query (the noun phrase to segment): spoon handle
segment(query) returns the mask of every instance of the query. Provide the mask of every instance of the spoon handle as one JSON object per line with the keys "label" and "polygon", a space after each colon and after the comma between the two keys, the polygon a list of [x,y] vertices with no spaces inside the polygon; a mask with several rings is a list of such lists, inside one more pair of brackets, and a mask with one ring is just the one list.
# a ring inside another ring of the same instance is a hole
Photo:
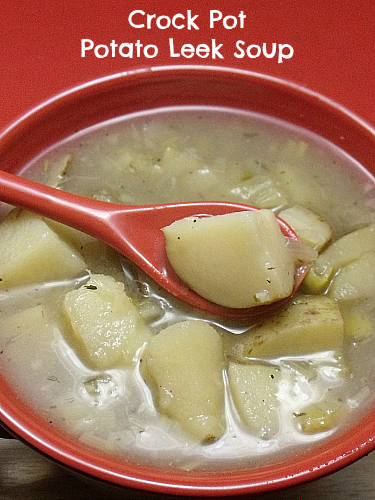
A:
{"label": "spoon handle", "polygon": [[83,231],[95,237],[100,237],[102,231],[107,224],[108,216],[117,206],[113,204],[85,197],[50,187],[10,173],[0,170],[0,201],[25,209]]}

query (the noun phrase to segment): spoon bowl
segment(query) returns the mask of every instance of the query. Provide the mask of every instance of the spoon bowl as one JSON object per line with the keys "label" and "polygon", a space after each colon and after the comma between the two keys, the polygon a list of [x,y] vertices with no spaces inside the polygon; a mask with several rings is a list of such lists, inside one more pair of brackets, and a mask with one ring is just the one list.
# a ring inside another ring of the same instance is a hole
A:
{"label": "spoon bowl", "polygon": [[[125,205],[105,202],[81,196],[44,185],[0,170],[0,200],[70,226],[84,232],[105,242],[114,248],[137,265],[157,283],[174,296],[192,306],[214,315],[219,315],[227,318],[252,319],[274,311],[285,305],[296,292],[303,280],[307,267],[302,265],[296,269],[295,286],[290,296],[272,303],[249,308],[228,308],[206,300],[184,284],[174,271],[167,258],[164,236],[162,228],[182,218],[193,216],[209,216],[248,210],[257,210],[256,207],[236,203],[212,201],[149,205]],[[282,219],[278,218],[281,230],[285,236],[297,240],[297,235]]]}

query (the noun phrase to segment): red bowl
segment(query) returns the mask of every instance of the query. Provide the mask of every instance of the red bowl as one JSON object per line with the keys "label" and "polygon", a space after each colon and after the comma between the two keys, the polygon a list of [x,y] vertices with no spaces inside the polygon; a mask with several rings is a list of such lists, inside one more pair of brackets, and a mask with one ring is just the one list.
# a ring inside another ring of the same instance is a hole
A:
{"label": "red bowl", "polygon": [[[77,87],[49,100],[20,118],[0,135],[0,165],[9,171],[16,172],[42,150],[78,130],[108,119],[127,113],[164,106],[193,104],[226,106],[263,113],[305,128],[329,140],[360,162],[366,169],[375,175],[375,131],[353,114],[325,97],[301,87],[275,78],[239,70],[198,66],[170,66],[137,70],[106,77]],[[362,457],[375,448],[375,409],[369,411],[346,431],[295,457],[290,457],[279,463],[233,470],[229,473],[220,471],[212,472],[165,470],[123,461],[92,449],[47,425],[44,419],[21,399],[0,372],[0,418],[9,430],[22,440],[50,458],[79,473],[117,485],[165,493],[185,495],[216,496],[263,492],[294,485],[331,473]]]}

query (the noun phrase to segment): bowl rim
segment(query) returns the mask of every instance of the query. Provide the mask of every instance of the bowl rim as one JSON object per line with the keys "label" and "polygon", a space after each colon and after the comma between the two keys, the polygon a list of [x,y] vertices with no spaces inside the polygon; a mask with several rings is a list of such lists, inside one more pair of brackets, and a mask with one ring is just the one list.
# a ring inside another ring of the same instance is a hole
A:
{"label": "bowl rim", "polygon": [[[239,468],[230,472],[216,472],[214,476],[209,472],[185,472],[172,469],[167,471],[116,459],[80,444],[78,451],[75,441],[58,430],[45,426],[45,421],[21,400],[3,376],[0,369],[0,418],[7,428],[21,440],[41,453],[74,471],[116,485],[168,494],[211,496],[222,496],[264,492],[288,487],[329,474],[359,459],[375,449],[375,408],[369,411],[351,428],[316,447],[312,456],[306,453],[279,463],[253,469]],[[77,106],[82,97],[89,99],[93,95],[97,96],[125,85],[141,85],[147,82],[175,81],[182,78],[187,84],[193,77],[199,82],[210,79],[226,84],[231,81],[248,85],[252,83],[268,89],[268,97],[276,92],[299,99],[302,111],[305,105],[313,105],[317,110],[317,127],[320,113],[326,112],[328,117],[337,118],[338,122],[332,124],[331,141],[351,153],[355,145],[353,138],[344,136],[338,123],[346,127],[348,123],[356,137],[362,139],[369,147],[361,164],[368,160],[370,146],[375,146],[375,129],[359,117],[331,99],[295,83],[271,76],[240,69],[201,65],[171,65],[140,68],[98,78],[64,91],[32,108],[3,130],[0,135],[0,151],[9,149],[37,124],[51,116],[51,112],[58,113],[67,106]],[[25,158],[11,153],[16,162],[8,168],[17,170]],[[372,159],[367,167],[374,175],[375,167]]]}

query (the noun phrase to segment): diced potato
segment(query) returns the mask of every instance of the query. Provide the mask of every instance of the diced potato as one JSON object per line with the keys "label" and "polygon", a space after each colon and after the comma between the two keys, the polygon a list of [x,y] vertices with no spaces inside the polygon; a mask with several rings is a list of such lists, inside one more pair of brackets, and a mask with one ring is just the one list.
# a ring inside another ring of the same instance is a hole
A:
{"label": "diced potato", "polygon": [[299,412],[293,413],[297,429],[306,434],[313,434],[328,431],[334,428],[338,423],[343,412],[343,405],[338,403],[324,402],[313,404],[304,408]]}
{"label": "diced potato", "polygon": [[71,246],[75,248],[83,258],[86,264],[86,269],[90,270],[92,274],[103,274],[112,276],[116,280],[121,281],[124,276],[120,254],[113,248],[106,243],[78,230],[57,222],[48,219],[44,219],[49,226],[66,242]]}
{"label": "diced potato", "polygon": [[280,212],[279,217],[285,221],[297,234],[303,242],[319,251],[325,247],[332,237],[332,231],[328,223],[318,215],[303,206],[296,205]]}
{"label": "diced potato", "polygon": [[321,351],[336,350],[340,351],[343,346],[344,326],[339,307],[335,301],[325,296],[307,296],[295,300],[287,309],[257,325],[241,335],[236,335],[226,338],[226,348],[229,354],[241,360],[248,358],[275,358],[279,357],[303,355]]}
{"label": "diced potato", "polygon": [[372,307],[366,307],[366,305],[361,303],[357,304],[357,303],[348,305],[345,303],[340,307],[344,323],[344,331],[347,338],[354,342],[359,342],[368,338],[374,334],[374,312]]}
{"label": "diced potato", "polygon": [[97,369],[105,369],[120,365],[127,365],[133,362],[139,349],[147,342],[151,335],[140,316],[135,306],[125,293],[123,284],[115,281],[112,277],[103,275],[91,275],[89,281],[78,289],[68,292],[64,299],[64,309],[74,335],[81,346],[83,359]]}
{"label": "diced potato", "polygon": [[269,303],[290,295],[294,284],[295,265],[293,256],[288,250],[285,238],[273,213],[268,210],[254,210],[202,218],[192,217],[176,221],[163,229],[166,240],[166,251],[172,266],[184,282],[199,294],[209,300],[227,307],[240,308],[252,307],[264,303]]}
{"label": "diced potato", "polygon": [[333,278],[328,291],[328,295],[336,300],[363,300],[375,297],[375,251],[362,254],[359,258],[344,266],[340,270]]}
{"label": "diced potato", "polygon": [[39,217],[29,213],[15,209],[8,216],[0,225],[0,290],[21,285],[39,282],[72,278],[77,276],[85,270],[86,265],[81,255],[66,243]]}
{"label": "diced potato", "polygon": [[285,193],[284,194],[273,177],[265,175],[256,175],[241,182],[237,185],[231,188],[227,196],[229,200],[247,204],[266,209],[274,209],[287,205],[287,199]]}
{"label": "diced potato", "polygon": [[191,320],[169,326],[151,339],[146,347],[143,366],[146,380],[152,390],[157,408],[164,414],[177,421],[186,432],[203,443],[208,443],[217,439],[223,434],[224,426],[224,384],[222,371],[223,367],[223,351],[221,337],[208,323],[198,320]]}
{"label": "diced potato", "polygon": [[323,275],[329,268],[333,274],[341,267],[359,258],[363,253],[375,251],[375,224],[370,225],[347,234],[336,241],[320,254],[313,267],[314,272],[318,275]]}
{"label": "diced potato", "polygon": [[96,241],[95,238],[83,232],[61,223],[52,220],[47,218],[42,218],[46,223],[60,238],[71,246],[78,250],[84,245],[88,243]]}
{"label": "diced potato", "polygon": [[228,369],[228,376],[230,391],[237,411],[243,423],[254,436],[264,439],[269,439],[273,437],[278,433],[280,425],[279,414],[280,401],[277,396],[279,382],[281,378],[280,369],[269,365],[261,364],[250,364],[236,363],[230,362]]}

